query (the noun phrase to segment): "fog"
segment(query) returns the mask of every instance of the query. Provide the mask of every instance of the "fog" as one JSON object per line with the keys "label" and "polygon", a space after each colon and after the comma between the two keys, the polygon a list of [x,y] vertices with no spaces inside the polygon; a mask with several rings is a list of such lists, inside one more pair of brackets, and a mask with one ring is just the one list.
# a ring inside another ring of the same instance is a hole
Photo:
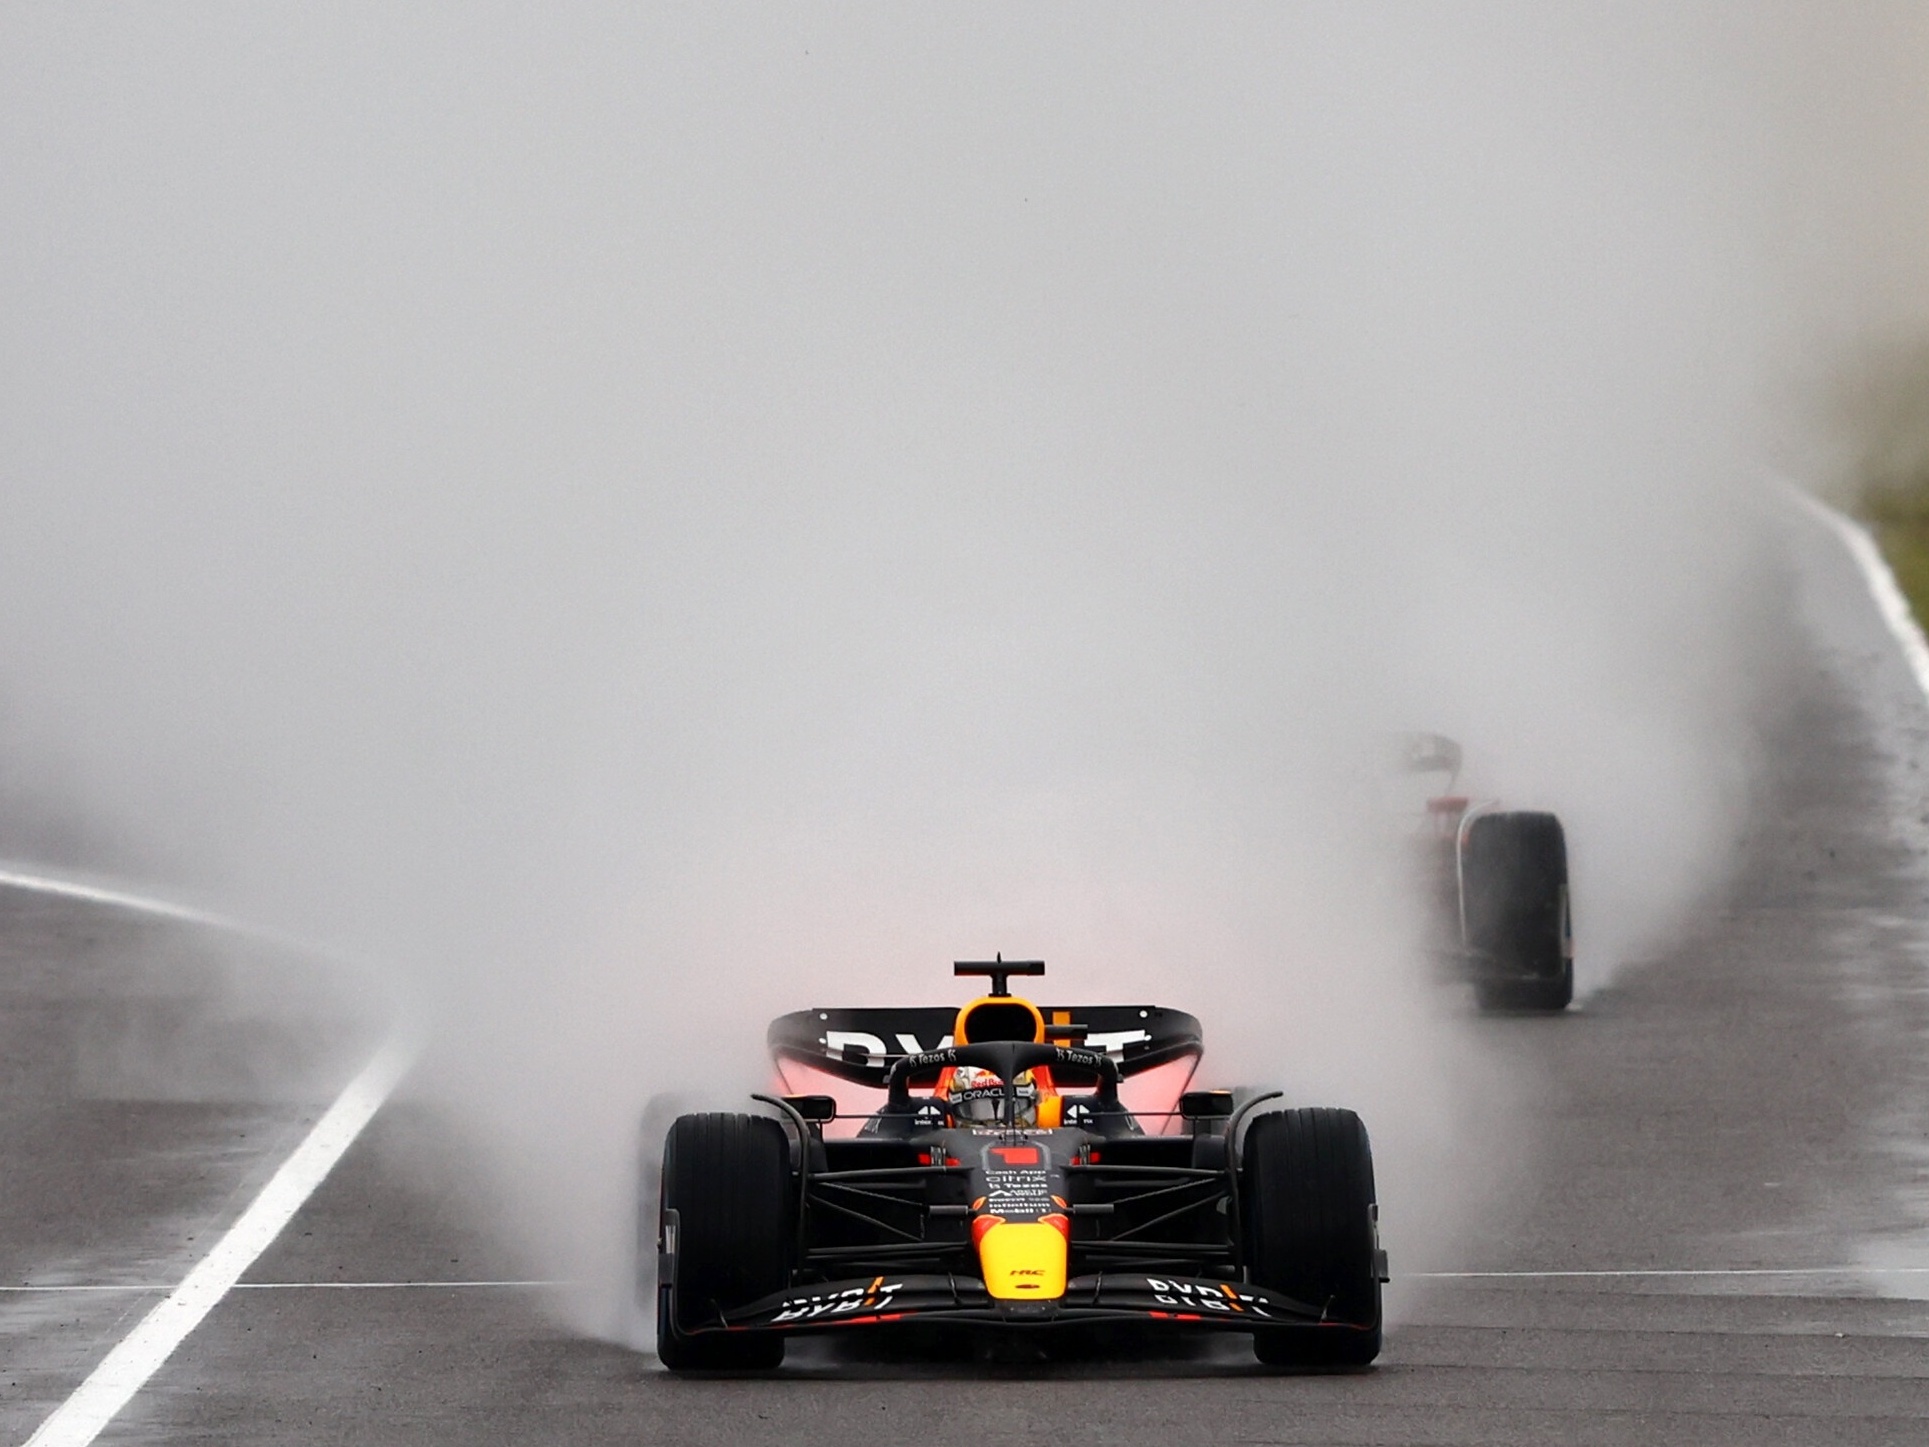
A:
{"label": "fog", "polygon": [[1397,1264],[1451,1264],[1460,1218],[1499,1187],[1506,1087],[1456,1002],[1419,967],[1376,800],[1387,733],[1423,727],[1461,739],[1478,789],[1561,812],[1570,829],[1583,992],[1655,953],[1723,872],[1749,796],[1750,735],[1777,584],[1759,476],[1826,457],[1801,402],[1842,357],[1929,321],[1926,13],[1910,5],[1331,6],[1238,8],[881,9],[19,8],[0,15],[0,738],[14,849],[66,851],[382,963],[432,1036],[419,1087],[455,1110],[534,1269],[577,1280],[574,1321],[621,1334],[636,1117],[653,1092],[756,1089],[765,1018],[802,1004],[949,1001],[953,957],[1044,955],[1054,999],[1157,999],[1203,1017],[1215,1083],[1262,1079],[1367,1116]]}

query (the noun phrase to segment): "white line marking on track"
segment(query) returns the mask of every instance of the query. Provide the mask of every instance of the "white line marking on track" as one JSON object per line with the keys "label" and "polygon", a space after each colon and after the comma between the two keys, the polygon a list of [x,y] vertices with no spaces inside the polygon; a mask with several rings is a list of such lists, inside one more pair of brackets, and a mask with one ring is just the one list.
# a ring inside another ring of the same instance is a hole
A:
{"label": "white line marking on track", "polygon": [[1861,1265],[1826,1267],[1784,1268],[1657,1268],[1625,1269],[1450,1271],[1408,1273],[1406,1279],[1437,1280],[1523,1280],[1554,1279],[1813,1277],[1929,1276],[1929,1268],[1877,1268]]}
{"label": "white line marking on track", "polygon": [[189,906],[54,875],[28,871],[16,866],[0,866],[0,886],[66,897],[193,923],[214,925],[225,928],[234,927],[235,922],[218,915]]}
{"label": "white line marking on track", "polygon": [[[281,1290],[476,1289],[508,1289],[559,1288],[576,1284],[565,1280],[430,1280],[408,1281],[236,1282],[228,1289],[235,1291]],[[0,1285],[0,1293],[39,1293],[43,1294],[86,1293],[158,1294],[175,1291],[177,1283],[131,1283],[118,1284]]]}
{"label": "white line marking on track", "polygon": [[525,1291],[539,1287],[573,1287],[576,1281],[242,1281],[235,1286],[235,1291],[491,1291],[498,1288]]}
{"label": "white line marking on track", "polygon": [[221,930],[320,959],[340,959],[333,952],[291,935],[247,923],[219,913],[175,901],[144,895],[29,865],[0,862],[0,888],[51,895]]}
{"label": "white line marking on track", "polygon": [[1837,535],[1857,565],[1884,624],[1896,640],[1920,691],[1929,698],[1929,643],[1908,602],[1869,530],[1790,483],[1788,489],[1794,501],[1808,514]]}
{"label": "white line marking on track", "polygon": [[28,1438],[27,1447],[87,1447],[266,1249],[350,1147],[404,1075],[415,1057],[414,1042],[397,1039],[384,1046],[338,1097],[241,1216],[166,1299],[155,1305],[131,1332],[115,1346],[73,1394]]}

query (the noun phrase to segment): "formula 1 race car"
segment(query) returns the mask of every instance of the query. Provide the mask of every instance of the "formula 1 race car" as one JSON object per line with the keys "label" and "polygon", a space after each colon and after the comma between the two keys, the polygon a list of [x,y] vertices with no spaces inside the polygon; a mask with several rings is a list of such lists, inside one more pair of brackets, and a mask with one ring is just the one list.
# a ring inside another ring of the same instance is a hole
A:
{"label": "formula 1 race car", "polygon": [[771,1023],[767,1039],[784,1090],[824,1083],[834,1092],[757,1096],[775,1115],[699,1114],[676,1118],[663,1142],[659,1188],[641,1203],[639,1226],[654,1240],[658,1358],[670,1369],[774,1369],[796,1333],[960,1332],[992,1347],[1019,1334],[1230,1331],[1250,1334],[1257,1359],[1270,1365],[1366,1365],[1381,1349],[1381,1283],[1386,1280],[1369,1140],[1359,1117],[1348,1109],[1280,1108],[1278,1091],[1188,1090],[1204,1048],[1197,1019],[1151,1006],[1041,1007],[1008,992],[1008,977],[1042,975],[1042,961],[959,962],[956,974],[990,976],[990,992],[959,1009],[828,1009],[794,1012]]}
{"label": "formula 1 race car", "polygon": [[1462,760],[1460,745],[1438,734],[1414,734],[1402,741],[1402,768],[1411,775],[1443,775],[1445,783],[1429,792],[1417,838],[1428,935],[1433,951],[1450,972],[1472,982],[1481,1009],[1557,1012],[1566,1008],[1573,997],[1574,957],[1565,834],[1554,813],[1503,810],[1497,801],[1477,801],[1455,791]]}

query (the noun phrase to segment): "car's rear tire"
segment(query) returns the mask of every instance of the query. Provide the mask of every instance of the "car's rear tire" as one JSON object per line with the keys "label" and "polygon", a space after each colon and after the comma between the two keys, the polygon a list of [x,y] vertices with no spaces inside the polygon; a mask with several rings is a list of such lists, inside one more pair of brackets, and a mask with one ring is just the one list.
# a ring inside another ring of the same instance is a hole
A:
{"label": "car's rear tire", "polygon": [[1322,1311],[1328,1325],[1266,1329],[1254,1333],[1254,1355],[1268,1365],[1364,1366],[1378,1355],[1382,1342],[1381,1280],[1384,1262],[1378,1246],[1377,1211],[1370,1142],[1358,1114],[1344,1109],[1304,1108],[1260,1114],[1247,1128],[1241,1148],[1241,1213],[1246,1261],[1254,1281]]}
{"label": "car's rear tire", "polygon": [[786,1344],[781,1333],[691,1333],[696,1326],[783,1289],[789,1282],[795,1238],[796,1183],[791,1170],[788,1138],[778,1121],[747,1114],[684,1115],[672,1124],[663,1148],[660,1223],[675,1212],[674,1281],[660,1281],[657,1288],[657,1352],[664,1366],[672,1370],[766,1370],[781,1364]]}
{"label": "car's rear tire", "polygon": [[1481,1011],[1489,1013],[1535,1013],[1556,1014],[1568,1008],[1573,996],[1572,964],[1566,961],[1556,976],[1547,980],[1479,982],[1475,988],[1476,1003]]}
{"label": "car's rear tire", "polygon": [[1563,829],[1556,815],[1543,812],[1517,811],[1479,814],[1468,823],[1461,843],[1459,864],[1466,943],[1490,975],[1476,980],[1476,997],[1481,1009],[1555,1012],[1567,1008],[1573,996],[1573,966],[1567,856]]}

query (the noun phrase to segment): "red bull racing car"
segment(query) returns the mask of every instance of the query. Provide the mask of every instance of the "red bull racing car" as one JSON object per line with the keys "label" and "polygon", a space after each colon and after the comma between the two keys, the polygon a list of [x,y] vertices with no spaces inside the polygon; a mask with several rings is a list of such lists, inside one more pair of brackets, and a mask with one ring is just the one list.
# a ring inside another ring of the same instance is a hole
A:
{"label": "red bull racing car", "polygon": [[1204,1047],[1196,1018],[1153,1006],[1051,1007],[1009,993],[1008,978],[1043,974],[1042,961],[957,964],[957,974],[990,976],[990,992],[959,1009],[819,1009],[784,1015],[770,1025],[768,1043],[786,1095],[757,1096],[773,1114],[693,1114],[676,1119],[663,1143],[658,1189],[642,1203],[642,1226],[654,1237],[658,1356],[668,1369],[774,1369],[797,1334],[949,1330],[996,1337],[1075,1330],[1246,1333],[1263,1364],[1363,1366],[1381,1349],[1381,1285],[1386,1279],[1367,1131],[1351,1110],[1281,1107],[1278,1092],[1189,1089]]}

